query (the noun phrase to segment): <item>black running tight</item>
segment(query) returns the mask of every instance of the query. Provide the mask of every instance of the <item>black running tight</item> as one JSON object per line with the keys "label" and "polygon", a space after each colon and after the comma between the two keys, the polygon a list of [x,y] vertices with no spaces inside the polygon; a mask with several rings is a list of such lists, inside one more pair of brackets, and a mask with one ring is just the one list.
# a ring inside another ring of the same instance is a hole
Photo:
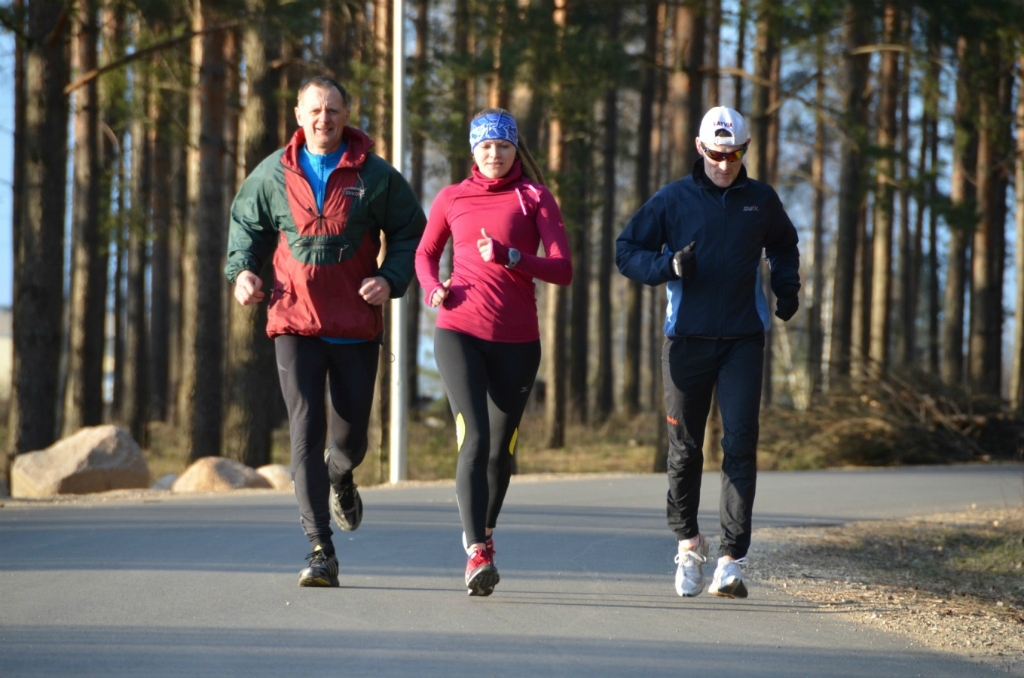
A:
{"label": "black running tight", "polygon": [[482,340],[463,333],[437,328],[434,339],[434,353],[456,421],[459,454],[456,477],[456,490],[464,529],[469,544],[484,542],[486,528],[494,529],[508,487],[519,424],[533,385],[540,362],[540,342],[505,343]]}
{"label": "black running tight", "polygon": [[[363,461],[367,448],[367,433],[377,371],[379,348],[377,343],[332,344],[318,338],[280,334],[274,339],[280,383],[289,416],[292,470],[302,526],[312,545],[322,545],[329,551],[333,551],[328,503],[330,483],[350,483],[354,469]],[[325,380],[330,387],[330,469],[325,463],[324,456],[327,422],[325,395]]]}

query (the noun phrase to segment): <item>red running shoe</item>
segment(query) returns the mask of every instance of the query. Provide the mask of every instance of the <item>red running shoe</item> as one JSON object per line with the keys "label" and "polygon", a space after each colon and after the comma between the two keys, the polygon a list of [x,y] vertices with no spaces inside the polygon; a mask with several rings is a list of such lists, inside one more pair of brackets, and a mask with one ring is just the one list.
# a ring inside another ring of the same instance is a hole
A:
{"label": "red running shoe", "polygon": [[493,558],[487,549],[478,549],[474,549],[468,560],[466,570],[466,583],[469,596],[489,596],[500,581],[499,573],[493,562]]}
{"label": "red running shoe", "polygon": [[[493,534],[490,536],[486,537],[485,546],[493,562],[496,551],[494,544]],[[464,531],[462,534],[462,543],[467,555],[472,555],[467,542],[467,538]]]}

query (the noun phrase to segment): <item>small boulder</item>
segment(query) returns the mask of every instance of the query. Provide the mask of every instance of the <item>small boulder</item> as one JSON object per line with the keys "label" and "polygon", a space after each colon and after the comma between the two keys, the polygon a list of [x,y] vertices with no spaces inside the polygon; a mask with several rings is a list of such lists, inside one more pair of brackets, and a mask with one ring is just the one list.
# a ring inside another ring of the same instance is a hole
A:
{"label": "small boulder", "polygon": [[60,494],[82,494],[132,488],[146,488],[149,484],[148,465],[139,446],[127,431],[111,424],[93,427],[87,427],[43,450],[17,455],[11,469],[11,488],[13,497],[42,497]]}
{"label": "small boulder", "polygon": [[217,492],[228,492],[236,489],[251,488],[270,489],[270,483],[253,469],[239,462],[222,457],[207,456],[198,460],[188,467],[174,482],[171,487],[172,491],[178,493]]}
{"label": "small boulder", "polygon": [[293,481],[292,474],[289,468],[280,464],[271,464],[258,467],[255,471],[269,482],[273,489],[280,491],[293,491]]}
{"label": "small boulder", "polygon": [[174,482],[178,477],[178,475],[171,473],[163,476],[154,483],[152,484],[150,489],[157,490],[170,490]]}

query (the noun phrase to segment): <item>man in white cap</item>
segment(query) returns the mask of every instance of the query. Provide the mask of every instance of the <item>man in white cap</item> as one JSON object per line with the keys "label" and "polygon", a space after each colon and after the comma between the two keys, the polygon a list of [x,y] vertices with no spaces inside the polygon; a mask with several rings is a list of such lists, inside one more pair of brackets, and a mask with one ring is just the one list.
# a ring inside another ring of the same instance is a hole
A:
{"label": "man in white cap", "polygon": [[771,287],[778,300],[775,315],[785,322],[796,313],[800,286],[798,236],[773,187],[749,178],[741,161],[751,142],[744,119],[736,110],[717,106],[705,114],[695,144],[700,155],[691,174],[663,188],[639,209],[616,241],[616,262],[624,276],[654,286],[667,283],[668,308],[662,362],[668,430],[668,523],[678,540],[675,588],[679,596],[699,596],[706,584],[702,566],[708,559],[708,544],[698,528],[697,517],[703,465],[702,449],[713,388],[717,385],[724,432],[720,513],[721,535],[717,565],[709,589],[710,594],[728,598],[747,597],[741,567],[746,564],[756,483],[756,455],[765,335],[771,320],[759,273],[763,249],[771,265]]}

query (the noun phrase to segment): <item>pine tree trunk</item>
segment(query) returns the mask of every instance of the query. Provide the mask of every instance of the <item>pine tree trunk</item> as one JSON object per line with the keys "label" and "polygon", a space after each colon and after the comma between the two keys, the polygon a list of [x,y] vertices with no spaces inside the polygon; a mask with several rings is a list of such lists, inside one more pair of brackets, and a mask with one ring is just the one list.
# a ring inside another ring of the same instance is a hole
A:
{"label": "pine tree trunk", "polygon": [[[546,393],[545,398],[546,448],[562,448],[565,444],[565,429],[567,396],[566,329],[567,292],[564,286],[547,284],[547,303],[545,323],[545,352],[547,356]],[[564,167],[565,146],[562,121],[557,114],[550,117],[548,135],[548,171],[555,183],[555,195],[559,198],[563,187],[561,177]],[[553,22],[556,30],[556,42],[555,53],[560,55],[567,24],[568,0],[554,0]],[[552,99],[557,102],[562,95],[560,82],[553,83]]]}
{"label": "pine tree trunk", "polygon": [[[751,139],[745,163],[749,177],[765,182],[771,183],[772,157],[777,146],[772,140],[774,136],[771,123],[771,112],[773,63],[776,57],[777,48],[773,22],[766,5],[762,5],[756,22],[755,77],[749,125]],[[764,352],[761,405],[769,405],[773,399],[772,378],[773,336],[770,330],[766,332]],[[761,276],[763,292],[770,309],[773,305],[770,284],[770,270],[767,264],[761,264]]]}
{"label": "pine tree trunk", "polygon": [[173,174],[172,139],[175,133],[172,116],[172,97],[158,86],[151,97],[150,118],[153,122],[150,142],[152,149],[151,236],[150,273],[151,278],[150,301],[151,312],[149,342],[149,410],[151,421],[167,421],[169,413],[169,381],[171,326],[171,259]]}
{"label": "pine tree trunk", "polygon": [[[748,0],[737,0],[738,7],[737,16],[737,37],[735,59],[737,69],[742,71],[747,51],[746,46],[746,36],[749,11]],[[738,111],[746,110],[743,102],[744,79],[742,75],[736,74],[733,78],[733,108]]]}
{"label": "pine tree trunk", "polygon": [[489,47],[491,55],[491,68],[487,78],[487,106],[507,109],[509,105],[509,79],[503,76],[503,70],[507,67],[503,64],[502,57],[503,44],[508,32],[509,12],[505,1],[500,1],[487,4],[488,12],[487,21],[492,27],[491,41]]}
{"label": "pine tree trunk", "polygon": [[[880,154],[876,166],[876,187],[873,229],[873,258],[869,357],[871,368],[884,372],[888,369],[891,325],[893,228],[894,224],[894,191],[895,177],[893,156],[897,134],[896,114],[898,106],[899,82],[899,59],[897,51],[887,50],[881,56],[879,116],[876,141]],[[884,44],[894,44],[898,37],[899,14],[894,4],[889,3],[885,6],[883,37]]]}
{"label": "pine tree trunk", "polygon": [[[126,136],[128,101],[128,81],[124,69],[108,74],[101,82],[101,99],[103,103],[103,128],[110,131],[102,136],[104,143],[104,183],[101,199],[101,214],[107,214],[110,244],[114,251],[114,264],[110,284],[113,300],[112,307],[112,396],[108,415],[110,419],[120,421],[124,399],[125,341],[124,312],[125,300],[124,295],[126,202],[125,141]],[[124,57],[127,48],[126,7],[112,0],[105,0],[102,17],[103,64],[115,63]]]}
{"label": "pine tree trunk", "polygon": [[[182,428],[183,422],[179,408],[183,370],[184,337],[183,318],[184,283],[183,256],[185,249],[184,240],[187,229],[188,209],[187,167],[188,155],[187,144],[188,140],[187,129],[177,131],[172,139],[171,152],[171,228],[168,240],[169,276],[168,290],[169,296],[168,329],[168,369],[167,422]],[[175,119],[187,120],[188,96],[184,93],[170,93]]]}
{"label": "pine tree trunk", "polygon": [[[664,30],[665,3],[648,2],[646,6],[645,43],[637,138],[636,183],[637,205],[643,205],[650,196],[650,176],[652,161],[652,147],[653,114],[658,74],[657,70],[660,40]],[[643,309],[643,285],[639,282],[631,280],[627,283],[625,352],[623,362],[623,382],[622,405],[626,414],[631,416],[640,411],[641,357],[641,340]]]}
{"label": "pine tree trunk", "polygon": [[[451,57],[458,62],[468,62],[472,57],[472,47],[473,42],[471,0],[455,0],[454,17],[454,52]],[[452,128],[468,131],[473,112],[475,98],[469,76],[461,72],[456,75],[453,85],[452,102],[456,108],[452,112]],[[450,183],[457,184],[470,175],[472,156],[466,152],[465,137],[457,135],[453,138],[448,151],[448,157],[450,172]]]}
{"label": "pine tree trunk", "polygon": [[[223,367],[223,308],[221,262],[224,250],[223,197],[223,136],[225,109],[225,87],[224,32],[216,31],[192,38],[193,83],[189,117],[190,147],[188,192],[190,216],[185,235],[183,316],[184,335],[180,414],[190,460],[221,454]],[[194,0],[194,31],[214,23],[216,19],[200,0]]]}
{"label": "pine tree trunk", "polygon": [[[916,227],[912,232],[910,218],[910,204],[911,188],[914,178],[910,168],[910,112],[909,108],[912,65],[911,55],[907,52],[903,56],[903,67],[900,80],[899,154],[900,162],[899,200],[900,214],[898,242],[899,254],[899,291],[895,296],[899,302],[899,322],[896,336],[898,341],[897,363],[906,369],[914,365],[916,355],[917,289],[916,276],[919,271],[918,248],[920,241],[916,236],[921,233],[920,218],[914,222]],[[909,38],[913,13],[907,10],[903,16],[901,34],[905,42],[910,42]],[[919,158],[923,165],[924,153]]]}
{"label": "pine tree trunk", "polygon": [[[416,29],[416,51],[413,59],[414,79],[409,103],[417,111],[419,120],[427,120],[429,113],[428,90],[430,37],[429,30],[429,0],[417,0]],[[420,398],[418,357],[420,341],[422,301],[423,293],[415,274],[411,279],[408,289],[405,348],[409,357],[407,367],[406,380],[410,410],[416,412]],[[421,121],[410,125],[411,147],[411,167],[410,184],[415,194],[421,201],[424,195],[426,134]]]}
{"label": "pine tree trunk", "polygon": [[590,220],[587,196],[587,186],[590,179],[591,169],[589,160],[590,150],[588,139],[582,134],[576,134],[574,139],[565,145],[570,158],[567,166],[562,169],[567,182],[561,192],[569,235],[573,266],[573,276],[571,288],[569,352],[568,356],[570,413],[575,421],[588,422],[588,387],[590,292]]}
{"label": "pine tree trunk", "polygon": [[[924,73],[922,80],[922,90],[925,101],[921,117],[919,154],[915,179],[908,177],[908,181],[916,181],[916,186],[912,183],[907,189],[908,193],[912,192],[916,200],[915,218],[910,257],[909,294],[910,300],[903,312],[913,318],[914,322],[910,332],[912,336],[909,342],[911,352],[905,364],[910,367],[927,368],[918,362],[921,355],[918,344],[917,322],[921,301],[924,252],[925,216],[928,206],[927,185],[925,180],[928,168],[928,154],[931,143],[931,115],[927,108],[928,74]],[[909,87],[911,61],[907,57],[906,78]],[[905,110],[904,114],[909,118],[909,111]],[[907,161],[909,167],[909,157]]]}
{"label": "pine tree trunk", "polygon": [[[74,92],[77,106],[74,127],[74,170],[72,227],[73,231],[72,254],[74,259],[71,286],[71,324],[69,330],[68,380],[63,419],[63,435],[70,435],[82,427],[100,424],[103,416],[103,361],[108,257],[102,230],[100,204],[102,177],[99,130],[99,101],[98,84],[94,81]],[[79,7],[80,23],[76,43],[78,73],[88,72],[98,66],[98,2],[90,0]]]}
{"label": "pine tree trunk", "polygon": [[149,79],[143,68],[135,68],[133,93],[136,113],[131,124],[131,207],[129,215],[127,254],[124,395],[122,414],[124,423],[135,440],[142,446],[146,446],[145,426],[148,419],[148,365],[146,307],[146,276],[151,157],[144,113],[149,109]]}
{"label": "pine tree trunk", "polygon": [[1005,244],[1005,208],[1007,179],[1005,149],[1010,145],[1009,118],[1002,109],[1010,94],[1003,92],[1002,63],[999,40],[980,44],[980,74],[973,82],[979,104],[976,182],[977,198],[977,223],[972,244],[972,272],[968,382],[974,392],[1000,397],[1003,314],[1002,299]]}
{"label": "pine tree trunk", "polygon": [[[11,210],[12,222],[11,226],[12,250],[15,254],[20,251],[24,174],[24,134],[26,127],[25,47],[23,41],[15,40],[14,49],[13,98],[14,108],[12,193]],[[8,425],[6,439],[0,441],[0,476],[10,488],[10,460],[17,454],[16,441],[17,420],[14,415],[13,392],[9,397],[4,420]],[[24,0],[13,0],[11,7],[12,18],[19,29],[24,30],[25,23]],[[17,305],[19,296],[18,283],[18,276],[13,276],[12,293],[13,305]]]}
{"label": "pine tree trunk", "polygon": [[808,365],[807,370],[809,386],[809,392],[812,396],[822,391],[823,381],[822,367],[824,340],[822,309],[824,290],[824,236],[826,127],[825,110],[825,46],[822,38],[817,45],[817,56],[818,76],[816,80],[816,105],[817,109],[815,137],[811,173],[811,183],[814,191],[813,230],[811,254],[812,273],[810,303],[807,313],[809,329]]}
{"label": "pine tree trunk", "polygon": [[113,301],[112,305],[113,325],[113,338],[112,395],[109,418],[123,423],[123,410],[125,399],[125,357],[126,345],[125,310],[125,283],[127,256],[127,210],[125,196],[128,190],[126,176],[124,147],[125,135],[122,129],[117,137],[116,150],[116,199],[111,210],[112,234],[115,262],[112,273]]}
{"label": "pine tree trunk", "polygon": [[967,278],[967,247],[972,237],[974,217],[973,210],[975,173],[977,158],[977,130],[974,125],[974,69],[973,64],[976,46],[964,37],[960,37],[957,46],[959,61],[957,81],[957,96],[954,114],[954,142],[950,184],[951,211],[947,218],[950,230],[947,252],[947,269],[942,332],[942,357],[941,372],[943,381],[951,386],[963,383],[963,337],[965,314],[964,295]]}
{"label": "pine tree trunk", "polygon": [[[648,309],[647,335],[648,339],[648,387],[647,402],[649,410],[655,414],[654,426],[658,434],[657,451],[655,465],[656,469],[664,466],[664,458],[667,452],[667,429],[664,418],[665,410],[662,374],[662,354],[665,341],[664,326],[667,299],[665,286],[647,287]],[[661,2],[658,13],[659,29],[655,66],[657,72],[654,111],[650,147],[653,164],[651,168],[651,188],[661,187],[668,181],[670,146],[667,142],[669,136],[666,129],[668,122],[667,110],[669,89],[665,66],[667,59],[668,6]]]}
{"label": "pine tree trunk", "polygon": [[[224,223],[227,224],[230,218],[230,207],[238,188],[247,175],[240,140],[242,118],[241,101],[241,47],[242,37],[237,28],[225,30],[225,92],[226,98],[224,132],[224,181],[223,186],[224,194],[222,202],[224,213]],[[222,279],[225,296],[228,296],[227,283]]]}
{"label": "pine tree trunk", "polygon": [[[927,281],[928,315],[928,369],[934,375],[940,375],[940,335],[939,316],[940,310],[939,295],[938,224],[938,210],[930,205],[928,219],[928,277]],[[932,117],[930,124],[929,167],[934,168],[938,167],[938,153],[939,145],[937,117]],[[937,180],[933,170],[926,189],[930,203],[937,194]],[[937,75],[938,69],[937,63],[934,67]],[[939,82],[936,74],[935,83]],[[938,100],[936,92],[936,105]]]}
{"label": "pine tree trunk", "polygon": [[65,200],[52,198],[54,187],[65,187],[68,100],[63,91],[69,76],[67,27],[63,20],[64,3],[49,0],[28,2],[26,28],[29,41],[25,54],[24,182],[21,188],[21,215],[14,258],[16,296],[13,311],[13,345],[12,396],[9,417],[10,448],[15,454],[47,447],[55,440],[63,307]]}
{"label": "pine tree trunk", "polygon": [[[1017,139],[1017,154],[1015,164],[1015,231],[1016,235],[1015,258],[1015,284],[1014,337],[1010,389],[1011,412],[1018,419],[1024,419],[1024,97],[1018,96],[1016,115]],[[1024,91],[1024,54],[1018,58],[1018,92]]]}
{"label": "pine tree trunk", "polygon": [[707,71],[709,75],[705,78],[706,88],[706,100],[709,107],[722,105],[720,90],[721,83],[720,72],[720,40],[722,16],[722,0],[708,0],[707,11]]}
{"label": "pine tree trunk", "polygon": [[397,165],[398,161],[391,156],[389,103],[390,99],[391,67],[391,31],[392,21],[391,0],[374,0],[375,73],[378,79],[375,86],[373,123],[371,127],[371,135],[375,142],[375,153]]}
{"label": "pine tree trunk", "polygon": [[673,56],[672,70],[669,82],[669,109],[671,113],[671,143],[673,150],[671,157],[671,173],[673,181],[689,174],[698,156],[695,143],[703,113],[703,100],[702,96],[704,45],[705,29],[704,25],[703,0],[690,5],[677,5],[675,9]]}
{"label": "pine tree trunk", "polygon": [[[273,341],[266,336],[266,304],[243,306],[232,301],[228,349],[228,395],[224,429],[224,455],[253,467],[269,464],[271,457],[271,433],[276,420],[274,412],[279,390]],[[279,49],[279,36],[270,26],[256,24],[245,28],[242,41],[243,54],[246,65],[246,98],[244,112],[244,133],[240,150],[247,174],[277,148],[275,124],[277,109],[274,93],[276,76],[268,67]],[[268,258],[261,275],[264,289],[271,289],[273,285],[272,265]],[[258,13],[264,11],[267,3],[251,0],[249,6],[251,12]]]}
{"label": "pine tree trunk", "polygon": [[[602,218],[599,244],[600,252],[597,276],[599,285],[598,296],[598,367],[595,410],[595,416],[598,421],[606,421],[613,411],[614,403],[613,399],[614,377],[612,362],[612,300],[611,296],[615,221],[616,213],[615,197],[617,192],[616,179],[616,166],[618,135],[618,84],[613,84],[605,89],[604,106],[604,147],[603,158],[604,168]],[[608,20],[608,39],[611,44],[617,44],[619,39],[618,28],[620,13],[617,7],[610,12]]]}
{"label": "pine tree trunk", "polygon": [[870,42],[871,14],[859,3],[852,3],[847,11],[844,32],[845,57],[843,66],[844,116],[844,132],[841,143],[838,218],[837,229],[834,241],[836,249],[830,358],[832,381],[839,382],[850,375],[853,334],[854,296],[856,283],[858,228],[863,190],[863,149],[867,140],[867,103],[865,91],[869,73],[870,56],[853,52]]}
{"label": "pine tree trunk", "polygon": [[[351,65],[352,61],[351,46],[354,37],[352,33],[358,29],[353,27],[350,14],[347,18],[346,12],[339,0],[325,0],[321,14],[321,55],[322,61],[328,72],[332,74],[336,79],[343,83],[352,77]],[[255,4],[250,0],[250,5]]]}
{"label": "pine tree trunk", "polygon": [[[185,235],[188,230],[189,199],[188,188],[188,147],[189,139],[187,125],[190,101],[190,92],[168,92],[173,119],[185,122],[175,124],[171,147],[170,195],[171,199],[171,228],[168,243],[168,257],[170,261],[168,290],[169,301],[168,325],[169,329],[167,421],[182,430],[185,424],[178,406],[181,400],[184,366],[184,325],[183,321],[184,291],[184,267]],[[184,44],[176,51],[181,63],[190,63],[191,44]]]}
{"label": "pine tree trunk", "polygon": [[853,359],[851,369],[851,373],[855,381],[862,382],[868,375],[872,302],[872,288],[874,259],[872,255],[872,231],[869,227],[869,216],[867,206],[867,198],[865,195],[862,202],[858,224],[857,265],[857,288],[854,300],[853,340],[852,347]]}

